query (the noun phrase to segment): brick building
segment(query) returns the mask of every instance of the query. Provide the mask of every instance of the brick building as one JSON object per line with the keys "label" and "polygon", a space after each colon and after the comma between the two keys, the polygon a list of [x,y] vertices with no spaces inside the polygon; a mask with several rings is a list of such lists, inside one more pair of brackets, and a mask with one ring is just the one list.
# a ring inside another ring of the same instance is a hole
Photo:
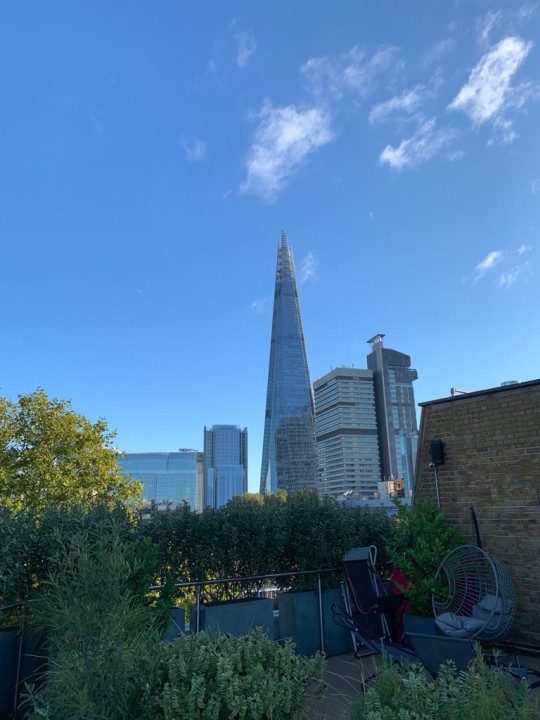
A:
{"label": "brick building", "polygon": [[437,467],[438,487],[441,507],[451,522],[459,527],[468,541],[475,542],[469,507],[475,507],[483,548],[497,557],[509,571],[516,586],[518,605],[516,618],[508,639],[540,645],[540,380],[525,382],[423,403],[414,499],[437,499],[434,469],[429,467],[431,440],[442,440],[445,461]]}

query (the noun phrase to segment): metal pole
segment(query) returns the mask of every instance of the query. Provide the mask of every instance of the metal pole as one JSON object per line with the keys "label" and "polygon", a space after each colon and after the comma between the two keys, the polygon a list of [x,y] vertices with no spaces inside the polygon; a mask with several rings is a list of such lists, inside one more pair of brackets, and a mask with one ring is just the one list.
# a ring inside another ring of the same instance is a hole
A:
{"label": "metal pole", "polygon": [[433,463],[433,471],[434,475],[435,485],[437,500],[437,504],[439,508],[441,507],[440,500],[439,490],[439,486],[437,470],[437,466]]}
{"label": "metal pole", "polygon": [[325,652],[324,622],[323,613],[322,594],[322,590],[321,573],[319,572],[317,573],[318,587],[318,596],[319,618],[320,642],[320,649]]}
{"label": "metal pole", "polygon": [[197,588],[196,595],[196,632],[199,633],[200,629],[200,592],[199,588]]}

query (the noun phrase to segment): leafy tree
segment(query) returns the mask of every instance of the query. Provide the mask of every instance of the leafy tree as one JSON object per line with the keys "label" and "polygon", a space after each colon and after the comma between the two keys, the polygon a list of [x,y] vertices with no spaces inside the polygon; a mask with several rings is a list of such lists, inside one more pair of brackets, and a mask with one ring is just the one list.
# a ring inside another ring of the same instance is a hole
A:
{"label": "leafy tree", "polygon": [[16,509],[31,508],[41,514],[49,504],[62,505],[68,507],[75,505],[89,506],[99,502],[113,505],[118,502],[136,498],[141,494],[141,485],[125,476],[119,467],[113,443],[115,433],[109,430],[105,421],[101,419],[94,423],[74,412],[69,401],[48,398],[44,389],[38,389],[32,393],[19,395],[17,403],[0,397],[0,503]]}

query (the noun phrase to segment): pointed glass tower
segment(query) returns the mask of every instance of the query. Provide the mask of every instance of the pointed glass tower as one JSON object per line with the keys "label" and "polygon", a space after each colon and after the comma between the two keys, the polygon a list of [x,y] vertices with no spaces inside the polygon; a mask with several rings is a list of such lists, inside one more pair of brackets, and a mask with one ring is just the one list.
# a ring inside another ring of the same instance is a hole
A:
{"label": "pointed glass tower", "polygon": [[282,232],[278,253],[274,302],[262,461],[260,489],[262,493],[274,492],[280,489],[292,491],[305,487],[317,488],[317,467],[313,400],[304,340],[292,253],[286,235]]}

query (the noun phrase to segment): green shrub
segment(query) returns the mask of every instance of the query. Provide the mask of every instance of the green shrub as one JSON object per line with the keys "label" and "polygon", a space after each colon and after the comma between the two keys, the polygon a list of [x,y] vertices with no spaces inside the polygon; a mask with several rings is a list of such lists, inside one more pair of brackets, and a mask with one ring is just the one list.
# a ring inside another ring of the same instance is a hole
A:
{"label": "green shrub", "polygon": [[156,717],[157,703],[154,690],[162,685],[163,651],[155,615],[140,590],[148,586],[146,549],[123,543],[117,533],[111,532],[98,537],[80,532],[66,538],[51,563],[52,568],[50,578],[45,584],[45,592],[32,606],[31,622],[34,629],[46,637],[49,662],[44,674],[44,686],[38,691],[32,691],[28,699],[32,718],[49,718],[53,720],[87,720],[93,718],[106,720],[149,719]]}
{"label": "green shrub", "polygon": [[295,655],[292,643],[281,646],[269,640],[261,629],[256,629],[239,639],[226,635],[214,637],[202,632],[196,635],[182,637],[168,647],[169,656],[166,662],[166,680],[160,701],[164,720],[226,720],[230,718],[241,720],[286,720],[293,717],[302,706],[306,693],[311,686],[317,695],[322,691],[323,655],[307,658]]}
{"label": "green shrub", "polygon": [[464,540],[456,527],[445,524],[445,513],[431,501],[415,502],[411,507],[397,503],[397,517],[387,538],[386,551],[390,561],[407,577],[410,584],[402,589],[406,597],[412,601],[411,611],[420,615],[432,616],[432,594],[436,593],[439,598],[443,599],[446,586],[443,582],[436,586],[435,577],[440,564],[449,551],[463,544]]}
{"label": "green shrub", "polygon": [[532,720],[538,716],[530,700],[527,683],[514,681],[504,669],[486,666],[478,649],[476,658],[465,673],[458,673],[452,663],[445,664],[434,682],[429,680],[421,666],[417,665],[401,666],[393,663],[386,656],[372,687],[368,688],[363,696],[353,707],[353,720]]}
{"label": "green shrub", "polygon": [[81,532],[95,538],[114,532],[126,542],[135,539],[136,513],[123,505],[119,504],[112,508],[105,505],[97,505],[90,507],[77,506],[69,508],[50,505],[40,515],[33,509],[16,511],[8,507],[0,507],[0,601],[0,605],[18,601],[30,599],[41,593],[43,582],[51,573],[53,559],[61,549],[62,545],[73,535]]}

